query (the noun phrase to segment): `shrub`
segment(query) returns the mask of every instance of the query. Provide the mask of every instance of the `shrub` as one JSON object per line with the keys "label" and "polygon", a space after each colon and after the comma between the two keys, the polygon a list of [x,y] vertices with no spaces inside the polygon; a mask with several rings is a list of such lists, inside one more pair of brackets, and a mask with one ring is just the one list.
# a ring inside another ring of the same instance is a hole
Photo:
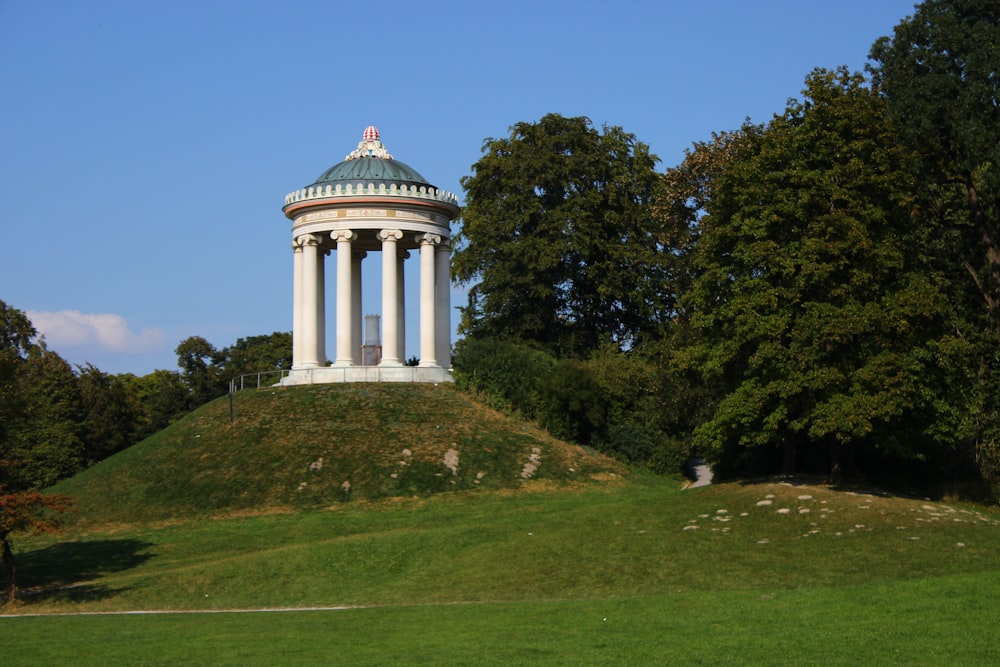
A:
{"label": "shrub", "polygon": [[587,445],[601,435],[606,425],[606,407],[600,385],[583,363],[571,360],[563,360],[556,363],[547,374],[537,379],[535,398],[536,413],[540,424],[556,437]]}
{"label": "shrub", "polygon": [[465,338],[457,344],[453,365],[456,385],[459,389],[480,394],[489,406],[507,413],[518,413],[529,419],[535,417],[533,395],[536,379],[546,374],[555,363],[555,359],[546,353],[523,344],[492,339],[475,339]]}
{"label": "shrub", "polygon": [[595,443],[595,447],[605,453],[635,465],[640,465],[660,474],[676,475],[682,473],[691,455],[689,443],[682,438],[674,438],[662,432],[654,424],[629,419],[608,426],[606,436]]}

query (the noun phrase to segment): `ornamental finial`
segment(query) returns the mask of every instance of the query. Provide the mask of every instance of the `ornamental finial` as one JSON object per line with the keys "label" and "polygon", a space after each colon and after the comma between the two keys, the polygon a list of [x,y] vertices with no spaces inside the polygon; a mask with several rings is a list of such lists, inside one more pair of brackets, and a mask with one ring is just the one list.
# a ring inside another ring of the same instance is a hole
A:
{"label": "ornamental finial", "polygon": [[392,155],[388,153],[380,140],[380,134],[378,130],[375,126],[371,125],[364,129],[362,141],[358,145],[356,149],[345,157],[345,161],[365,157],[375,157],[383,159],[392,159]]}

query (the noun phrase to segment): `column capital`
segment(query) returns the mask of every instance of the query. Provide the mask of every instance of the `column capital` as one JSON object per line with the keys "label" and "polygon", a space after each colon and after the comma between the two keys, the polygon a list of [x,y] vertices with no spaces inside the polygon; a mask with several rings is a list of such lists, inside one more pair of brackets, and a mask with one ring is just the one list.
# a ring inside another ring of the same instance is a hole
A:
{"label": "column capital", "polygon": [[330,238],[337,242],[350,242],[357,239],[357,234],[352,230],[336,230],[330,233]]}
{"label": "column capital", "polygon": [[403,233],[401,230],[395,229],[384,229],[378,232],[378,238],[382,241],[398,241],[402,239]]}
{"label": "column capital", "polygon": [[318,236],[311,234],[303,234],[294,238],[293,243],[293,248],[296,246],[302,247],[303,246],[318,246],[320,242],[320,238]]}
{"label": "column capital", "polygon": [[352,260],[357,261],[364,260],[367,256],[367,251],[361,250],[352,251]]}
{"label": "column capital", "polygon": [[428,233],[424,233],[420,234],[417,234],[415,240],[422,245],[436,245],[440,244],[442,240],[442,236],[438,234]]}

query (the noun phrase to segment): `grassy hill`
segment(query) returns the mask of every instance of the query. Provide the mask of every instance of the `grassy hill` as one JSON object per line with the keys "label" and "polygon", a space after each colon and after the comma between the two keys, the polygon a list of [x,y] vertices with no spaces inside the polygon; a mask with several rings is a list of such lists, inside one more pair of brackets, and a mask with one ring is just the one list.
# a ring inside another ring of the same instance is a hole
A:
{"label": "grassy hill", "polygon": [[226,397],[205,405],[168,428],[57,486],[55,490],[75,497],[79,511],[68,520],[87,525],[176,519],[225,513],[261,513],[326,506],[347,501],[412,496],[459,490],[513,488],[540,481],[564,484],[612,478],[625,472],[617,463],[552,438],[543,431],[483,407],[450,386],[407,384],[367,384],[359,385],[317,385],[242,392],[234,396],[232,424]]}
{"label": "grassy hill", "polygon": [[834,487],[811,480],[751,480],[684,490],[676,480],[632,472],[483,408],[449,387],[383,386],[321,386],[237,395],[232,426],[225,399],[203,407],[169,429],[61,485],[79,501],[78,519],[61,534],[21,537],[17,543],[22,593],[20,604],[0,609],[0,653],[4,665],[162,665],[387,664],[476,665],[551,664],[991,665],[1000,663],[996,600],[1000,593],[1000,509],[901,497],[871,489]]}
{"label": "grassy hill", "polygon": [[[1000,593],[1000,516],[996,510],[782,481],[727,484],[682,491],[675,480],[634,474],[622,483],[442,494],[423,498],[340,504],[335,509],[83,529],[19,540],[24,601],[0,621],[4,665],[264,665],[365,664],[487,665],[758,664],[781,665],[996,665],[1000,659],[996,601]],[[96,611],[174,610],[171,614],[90,615]]]}

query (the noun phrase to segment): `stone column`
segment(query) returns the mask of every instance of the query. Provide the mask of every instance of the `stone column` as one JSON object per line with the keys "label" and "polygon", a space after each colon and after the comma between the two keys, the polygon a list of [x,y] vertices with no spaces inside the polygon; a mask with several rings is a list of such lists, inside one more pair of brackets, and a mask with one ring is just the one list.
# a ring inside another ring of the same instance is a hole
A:
{"label": "stone column", "polygon": [[325,258],[329,253],[329,249],[320,249],[318,253],[317,262],[317,359],[320,366],[328,366],[328,361],[326,354],[326,322],[325,299]]}
{"label": "stone column", "polygon": [[335,366],[353,366],[353,357],[351,347],[353,343],[351,331],[352,321],[352,241],[357,237],[352,230],[340,230],[332,232],[331,237],[337,242],[337,278],[336,301],[336,353]]}
{"label": "stone column", "polygon": [[353,365],[362,365],[362,360],[363,323],[362,302],[362,261],[368,253],[361,251],[352,253],[352,263],[351,267],[352,273],[351,314],[351,345]]}
{"label": "stone column", "polygon": [[379,231],[379,237],[382,242],[382,333],[381,341],[383,353],[380,365],[385,366],[401,366],[402,362],[399,357],[399,312],[398,308],[399,298],[397,291],[399,284],[398,274],[399,264],[397,253],[397,241],[402,238],[402,232],[398,230],[387,230]]}
{"label": "stone column", "polygon": [[398,337],[397,341],[398,345],[397,357],[404,365],[406,361],[405,351],[406,321],[405,296],[405,260],[410,258],[410,254],[407,250],[403,250],[399,253],[398,262],[397,277],[398,281],[396,306],[397,310]]}
{"label": "stone column", "polygon": [[427,233],[416,236],[420,247],[420,367],[438,367],[437,358],[436,332],[437,318],[435,311],[436,299],[436,275],[435,264],[436,246],[441,240],[440,235]]}
{"label": "stone column", "polygon": [[450,246],[447,238],[437,247],[435,260],[437,297],[436,302],[436,359],[439,365],[445,368],[451,368],[451,342],[450,338],[451,326],[450,285]]}
{"label": "stone column", "polygon": [[319,240],[316,236],[307,234],[298,238],[302,244],[302,314],[301,318],[302,332],[301,358],[300,363],[303,368],[314,368],[319,366],[318,349],[318,285],[317,274],[318,270]]}
{"label": "stone column", "polygon": [[293,255],[293,313],[292,368],[297,370],[301,366],[303,330],[302,326],[303,258],[302,246],[297,238],[292,243]]}

